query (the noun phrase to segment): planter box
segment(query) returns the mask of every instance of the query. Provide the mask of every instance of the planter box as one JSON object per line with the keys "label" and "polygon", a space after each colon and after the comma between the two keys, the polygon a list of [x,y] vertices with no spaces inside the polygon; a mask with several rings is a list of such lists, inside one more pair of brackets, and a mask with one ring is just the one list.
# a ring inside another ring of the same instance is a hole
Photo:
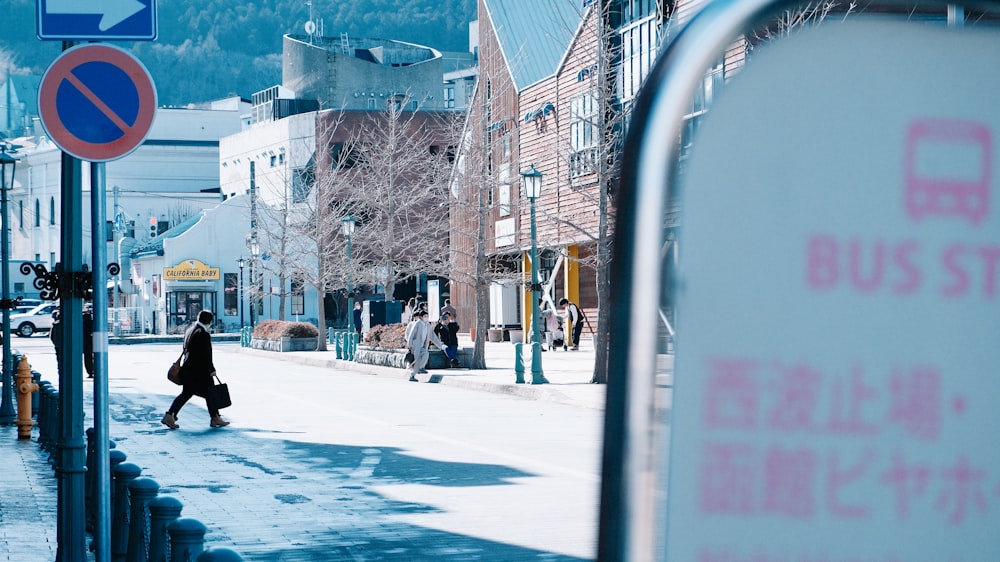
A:
{"label": "planter box", "polygon": [[272,339],[252,338],[250,344],[250,348],[278,352],[305,351],[316,351],[318,344],[318,337],[295,338],[285,337],[278,339]]}
{"label": "planter box", "polygon": [[[392,349],[374,348],[369,346],[359,345],[355,353],[354,361],[359,363],[391,367],[402,369],[407,368],[404,361],[407,349]],[[449,363],[443,351],[431,349],[426,369],[448,369]],[[470,364],[472,353],[472,348],[458,348],[458,358],[460,365],[466,366]]]}
{"label": "planter box", "polygon": [[513,329],[509,331],[510,342],[513,344],[520,343],[524,343],[524,330],[513,330]]}

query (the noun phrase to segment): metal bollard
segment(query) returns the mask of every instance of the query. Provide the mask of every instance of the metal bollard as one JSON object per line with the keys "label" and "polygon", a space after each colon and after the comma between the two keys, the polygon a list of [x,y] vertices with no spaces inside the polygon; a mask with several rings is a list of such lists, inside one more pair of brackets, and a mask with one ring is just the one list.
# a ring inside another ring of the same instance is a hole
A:
{"label": "metal bollard", "polygon": [[125,557],[127,553],[129,520],[129,509],[128,484],[141,475],[141,467],[131,463],[121,463],[112,470],[114,485],[114,499],[112,511],[112,520],[110,537],[112,562],[125,562]]}
{"label": "metal bollard", "polygon": [[160,487],[158,483],[149,478],[138,478],[128,483],[128,492],[130,500],[130,510],[129,531],[126,555],[126,562],[147,562],[148,553],[147,548],[149,537],[149,514],[147,507],[151,500],[156,497]]}
{"label": "metal bollard", "polygon": [[234,551],[227,548],[214,547],[205,550],[197,557],[196,562],[242,562],[243,558]]}
{"label": "metal bollard", "polygon": [[360,343],[360,334],[356,332],[352,331],[348,333],[350,333],[352,345],[351,348],[351,360],[354,361],[358,346]]}
{"label": "metal bollard", "polygon": [[195,559],[204,549],[204,536],[207,531],[207,527],[199,521],[194,519],[184,518],[171,523],[166,527],[170,537],[170,562],[188,562]]}
{"label": "metal bollard", "polygon": [[87,532],[93,533],[95,527],[94,523],[96,510],[94,508],[95,504],[94,499],[96,464],[96,429],[92,427],[85,430],[87,446],[86,447],[86,458],[85,463],[86,467],[85,478],[85,491],[84,495],[85,499],[85,507],[86,521],[85,528]]}
{"label": "metal bollard", "polygon": [[114,486],[114,475],[116,467],[124,463],[128,456],[123,452],[115,449],[109,450],[109,462],[110,470],[109,474],[111,479],[109,483],[109,488],[111,505],[113,510],[115,493]]}
{"label": "metal bollard", "polygon": [[51,422],[48,417],[48,407],[49,393],[52,385],[47,381],[42,380],[39,384],[40,389],[38,393],[40,398],[39,405],[39,412],[37,418],[39,429],[38,442],[42,450],[46,450],[48,443],[48,434]]}
{"label": "metal bollard", "polygon": [[[37,418],[39,410],[40,396],[40,392],[35,391],[32,395],[32,416]],[[32,379],[35,384],[40,386],[41,380],[41,375],[39,372],[32,370]]]}
{"label": "metal bollard", "polygon": [[344,354],[343,343],[339,331],[332,333],[332,338],[331,343],[334,343],[335,347],[336,359],[344,359]]}
{"label": "metal bollard", "polygon": [[518,342],[514,344],[515,355],[514,362],[514,368],[516,377],[515,382],[517,384],[525,384],[524,373],[525,371],[523,359],[523,343]]}
{"label": "metal bollard", "polygon": [[334,328],[327,328],[327,332],[326,335],[327,341],[330,345],[334,343],[334,337],[335,332]]}
{"label": "metal bollard", "polygon": [[168,562],[168,537],[167,526],[179,518],[183,507],[181,502],[175,498],[168,496],[158,496],[149,502],[148,507],[150,515],[150,528],[148,562]]}
{"label": "metal bollard", "polygon": [[32,376],[31,369],[26,356],[22,356],[17,368],[16,376],[17,382],[16,389],[17,393],[18,415],[16,422],[18,429],[18,440],[25,440],[30,439],[34,421],[32,417],[32,409],[31,405],[33,393],[39,390],[38,385],[33,381]]}
{"label": "metal bollard", "polygon": [[350,360],[350,354],[348,336],[347,332],[341,332],[339,336],[341,340],[341,344],[344,350],[344,360]]}
{"label": "metal bollard", "polygon": [[532,366],[531,371],[532,377],[531,384],[545,384],[549,382],[544,376],[542,366],[542,354],[541,345],[538,341],[531,344],[532,354]]}

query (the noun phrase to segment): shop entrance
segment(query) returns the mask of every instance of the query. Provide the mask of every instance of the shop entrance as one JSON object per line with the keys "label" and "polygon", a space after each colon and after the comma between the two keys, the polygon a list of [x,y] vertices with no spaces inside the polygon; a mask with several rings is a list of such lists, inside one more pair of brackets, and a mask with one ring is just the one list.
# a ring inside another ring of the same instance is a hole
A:
{"label": "shop entrance", "polygon": [[207,291],[175,291],[167,293],[167,333],[183,333],[188,324],[195,321],[199,312],[206,309],[215,313],[216,309],[216,293]]}

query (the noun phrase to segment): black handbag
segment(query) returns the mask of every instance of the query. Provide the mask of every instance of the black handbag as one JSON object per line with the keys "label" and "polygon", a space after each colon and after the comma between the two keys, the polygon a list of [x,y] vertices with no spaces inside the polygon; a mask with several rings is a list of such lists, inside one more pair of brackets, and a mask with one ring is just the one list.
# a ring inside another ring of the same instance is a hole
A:
{"label": "black handbag", "polygon": [[213,384],[209,391],[208,402],[218,409],[226,408],[232,405],[228,384],[222,383],[216,374],[214,379],[218,380],[218,384]]}

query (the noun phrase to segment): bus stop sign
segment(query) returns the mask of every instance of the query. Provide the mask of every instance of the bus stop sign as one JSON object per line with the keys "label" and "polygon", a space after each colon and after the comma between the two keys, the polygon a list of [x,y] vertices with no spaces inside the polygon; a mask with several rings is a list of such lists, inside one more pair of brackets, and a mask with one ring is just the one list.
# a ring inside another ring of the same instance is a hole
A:
{"label": "bus stop sign", "polygon": [[1000,230],[997,171],[1000,142],[1000,74],[994,61],[1000,39],[993,29],[929,27],[899,22],[847,22],[801,32],[760,48],[720,94],[694,140],[682,190],[678,305],[683,321],[677,349],[670,456],[666,547],[668,560],[709,562],[792,561],[1000,560],[1000,453],[995,432],[1000,425]]}

